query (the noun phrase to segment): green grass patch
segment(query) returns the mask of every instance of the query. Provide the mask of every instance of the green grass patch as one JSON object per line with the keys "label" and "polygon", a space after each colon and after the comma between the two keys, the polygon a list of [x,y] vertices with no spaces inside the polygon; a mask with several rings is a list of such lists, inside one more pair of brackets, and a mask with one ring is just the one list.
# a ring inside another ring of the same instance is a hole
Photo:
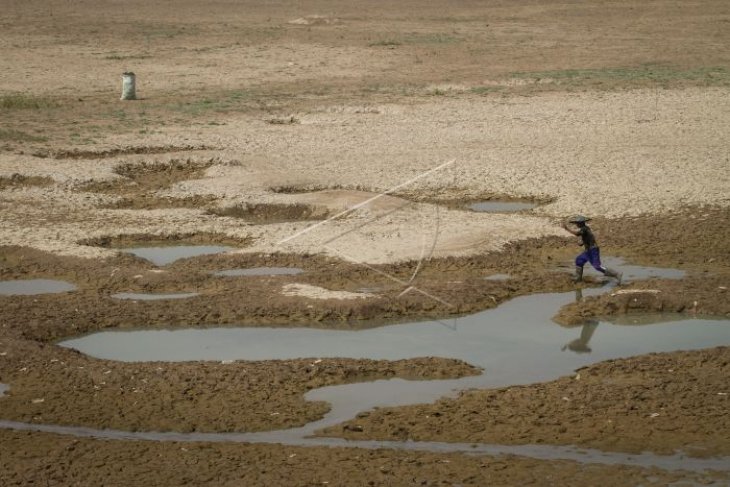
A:
{"label": "green grass patch", "polygon": [[57,107],[57,103],[49,99],[21,93],[13,93],[0,95],[0,109],[5,110],[33,110]]}
{"label": "green grass patch", "polygon": [[193,99],[183,102],[171,104],[169,108],[176,111],[191,115],[197,115],[209,112],[218,112],[223,113],[236,110],[240,108],[246,103],[252,101],[253,95],[251,92],[244,90],[236,90],[225,92],[217,97],[207,97],[199,99]]}

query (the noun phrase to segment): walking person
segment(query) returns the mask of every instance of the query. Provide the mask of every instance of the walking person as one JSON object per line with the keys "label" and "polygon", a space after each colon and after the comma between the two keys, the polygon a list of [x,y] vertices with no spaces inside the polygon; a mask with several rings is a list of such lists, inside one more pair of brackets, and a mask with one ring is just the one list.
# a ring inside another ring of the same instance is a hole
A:
{"label": "walking person", "polygon": [[577,225],[577,230],[572,229],[567,224],[563,224],[563,228],[572,234],[581,237],[584,248],[584,252],[577,256],[575,263],[576,267],[574,281],[577,282],[582,282],[584,265],[589,262],[595,269],[605,275],[616,279],[619,285],[621,284],[622,274],[602,266],[600,259],[600,251],[593,233],[591,229],[587,224],[590,219],[581,215],[570,218],[569,222]]}

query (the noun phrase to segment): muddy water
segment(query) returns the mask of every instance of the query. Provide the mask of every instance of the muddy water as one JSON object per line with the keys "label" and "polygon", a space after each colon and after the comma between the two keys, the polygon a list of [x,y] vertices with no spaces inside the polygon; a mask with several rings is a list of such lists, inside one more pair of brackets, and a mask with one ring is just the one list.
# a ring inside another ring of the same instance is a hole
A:
{"label": "muddy water", "polygon": [[57,293],[67,292],[75,290],[76,286],[70,283],[64,281],[43,279],[33,279],[29,280],[22,280],[0,281],[0,295],[31,295]]}
{"label": "muddy water", "polygon": [[345,395],[361,406],[370,401],[376,401],[375,405],[405,404],[434,399],[454,388],[477,387],[484,388],[549,380],[583,366],[599,361],[647,353],[702,348],[730,344],[730,327],[724,320],[686,319],[659,325],[618,326],[605,322],[590,322],[579,328],[565,329],[550,322],[549,316],[574,298],[571,294],[543,294],[516,299],[496,309],[445,322],[429,321],[387,326],[357,331],[302,328],[222,328],[164,331],[102,332],[66,341],[61,344],[95,357],[122,361],[255,360],[340,357],[395,360],[427,356],[457,358],[485,369],[483,375],[451,381],[433,381],[403,384],[392,390],[385,384],[359,384]]}
{"label": "muddy water", "polygon": [[194,297],[199,295],[199,293],[124,293],[119,293],[111,295],[112,298],[126,300],[141,300],[145,301],[152,300],[161,300],[184,299]]}
{"label": "muddy water", "polygon": [[214,272],[215,276],[227,277],[248,276],[262,276],[285,275],[296,275],[302,273],[303,270],[299,268],[283,267],[257,267],[255,268],[233,269]]}
{"label": "muddy water", "polygon": [[[730,326],[723,320],[691,318],[657,325],[622,326],[596,320],[574,329],[559,328],[548,319],[562,306],[581,296],[573,293],[532,295],[515,299],[495,309],[450,321],[426,321],[358,331],[339,331],[296,328],[286,329],[241,328],[196,330],[118,332],[99,333],[61,343],[94,356],[124,360],[218,360],[311,357],[357,357],[395,359],[429,355],[461,359],[484,368],[483,375],[452,380],[430,381],[385,380],[320,388],[307,393],[306,400],[330,402],[332,410],[322,419],[294,429],[256,433],[175,433],[127,432],[0,421],[0,427],[44,431],[90,437],[163,441],[216,441],[277,443],[308,446],[342,446],[485,454],[512,454],[541,459],[567,459],[585,463],[620,464],[691,470],[729,470],[730,458],[696,459],[682,456],[630,455],[578,448],[544,445],[502,446],[498,445],[425,442],[354,441],[310,437],[316,430],[353,418],[358,412],[377,407],[429,402],[464,388],[486,388],[548,380],[601,360],[660,351],[700,348],[730,343]],[[641,278],[666,273],[660,269],[637,268],[634,274]],[[611,289],[584,289],[585,295],[596,295]]]}
{"label": "muddy water", "polygon": [[517,212],[532,209],[538,206],[536,203],[516,202],[492,201],[484,201],[470,204],[467,209],[477,212],[485,212],[502,213]]}
{"label": "muddy water", "polygon": [[[563,305],[583,296],[579,293],[533,295],[517,298],[496,308],[454,320],[408,323],[354,331],[301,328],[224,328],[163,331],[102,332],[66,341],[60,344],[96,357],[126,361],[249,360],[343,357],[393,360],[426,356],[457,358],[485,369],[482,375],[451,380],[429,381],[386,380],[328,387],[311,391],[306,396],[308,400],[329,402],[333,408],[323,419],[299,429],[276,433],[277,439],[283,435],[291,441],[311,434],[317,429],[350,419],[360,412],[371,408],[429,402],[467,388],[489,388],[546,381],[599,361],[654,352],[705,348],[730,343],[730,324],[725,320],[690,318],[658,325],[621,326],[595,320],[577,328],[561,328],[549,320]],[[636,268],[631,272],[639,277],[669,274],[661,269]],[[584,295],[599,294],[611,289],[584,289]]]}
{"label": "muddy water", "polygon": [[[588,358],[562,353],[563,349],[577,338],[575,330],[560,328],[549,320],[562,306],[585,295],[599,294],[611,288],[606,287],[573,293],[533,295],[517,298],[494,309],[447,321],[426,321],[386,326],[357,331],[304,328],[267,328],[259,327],[188,329],[169,331],[161,330],[115,331],[97,333],[65,341],[59,344],[99,358],[127,361],[250,360],[286,359],[306,357],[340,357],[394,360],[425,356],[457,358],[485,368],[489,377],[500,384],[544,380],[597,361],[651,352],[672,351],[684,348],[704,348],[730,342],[730,328],[723,325],[724,321],[691,319],[683,320],[661,327],[625,328],[605,323],[598,335],[603,344]],[[674,270],[624,265],[620,268],[629,279],[636,278],[675,276]],[[546,364],[529,363],[538,359]]]}
{"label": "muddy water", "polygon": [[[302,329],[240,329],[186,330],[178,332],[144,332],[130,341],[125,340],[139,332],[94,335],[65,343],[92,355],[115,356],[114,347],[123,348],[126,361],[139,352],[144,360],[184,360],[192,358],[245,359],[343,356],[393,359],[429,355],[460,358],[484,368],[483,375],[451,380],[430,381],[386,380],[326,387],[311,391],[305,396],[308,401],[327,401],[332,409],[320,420],[295,429],[256,433],[222,434],[132,433],[0,422],[0,427],[27,428],[84,436],[172,441],[220,441],[276,443],[307,446],[340,446],[486,454],[510,454],[542,459],[566,459],[586,463],[618,464],[686,470],[730,470],[730,459],[695,459],[682,456],[629,455],[568,447],[543,445],[504,446],[500,445],[427,442],[350,441],[339,439],[310,437],[319,429],[351,419],[359,412],[378,407],[430,402],[465,388],[486,388],[548,380],[571,373],[575,368],[605,359],[666,350],[701,348],[730,343],[730,325],[726,321],[693,319],[652,326],[617,326],[602,322],[588,323],[581,328],[564,329],[552,324],[546,316],[574,298],[571,293],[537,295],[517,299],[498,308],[447,323],[425,322],[354,332],[336,332]],[[167,350],[185,348],[186,357]],[[79,347],[79,340],[93,340]],[[106,335],[98,344],[94,341],[100,335]],[[133,347],[145,347],[143,352]]]}
{"label": "muddy water", "polygon": [[120,251],[126,252],[147,260],[158,266],[164,266],[180,259],[205,255],[221,253],[235,249],[232,247],[224,246],[191,245],[193,246],[169,246],[120,248]]}

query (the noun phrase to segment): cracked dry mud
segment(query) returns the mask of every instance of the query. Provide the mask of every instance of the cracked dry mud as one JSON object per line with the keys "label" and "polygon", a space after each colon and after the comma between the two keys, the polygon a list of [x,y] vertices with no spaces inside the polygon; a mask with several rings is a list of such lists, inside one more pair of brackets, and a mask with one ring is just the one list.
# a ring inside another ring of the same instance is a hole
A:
{"label": "cracked dry mud", "polygon": [[[236,326],[302,326],[353,330],[420,318],[456,316],[490,308],[522,294],[573,290],[569,272],[578,246],[559,224],[573,213],[589,213],[604,255],[621,256],[631,263],[684,269],[685,279],[630,282],[614,292],[564,307],[554,319],[562,326],[575,326],[598,316],[659,311],[730,317],[729,112],[730,65],[721,46],[728,44],[727,3],[710,0],[689,4],[617,2],[580,4],[494,2],[445,6],[418,2],[276,4],[176,1],[171,6],[133,2],[101,7],[89,0],[50,5],[34,2],[8,4],[0,61],[0,280],[61,279],[78,286],[72,293],[0,297],[0,382],[10,388],[0,399],[0,419],[140,431],[261,431],[294,427],[322,417],[330,406],[304,400],[304,392],[322,386],[397,377],[418,380],[463,377],[480,371],[448,356],[393,361],[347,359],[165,363],[124,363],[94,359],[55,345],[60,339],[101,330]],[[580,445],[621,452],[684,450],[694,456],[728,455],[727,382],[728,346],[705,350],[649,355],[601,363],[547,383],[466,393],[435,404],[373,410],[324,432],[338,437]],[[253,444],[180,443],[82,439],[59,434],[0,430],[0,485],[666,485],[676,481],[727,485],[729,472],[698,473],[515,457]],[[132,245],[230,245],[233,251],[184,259],[161,267],[118,250]],[[537,208],[509,215],[469,212],[469,203],[494,199],[538,203]],[[220,277],[214,271],[262,266],[303,268],[300,275]],[[136,302],[111,298],[115,293],[191,293],[201,293],[185,300]],[[118,74],[129,69],[137,72],[140,101],[118,101]],[[414,285],[443,301],[404,289],[415,272]],[[493,274],[509,274],[508,280],[484,280]]]}

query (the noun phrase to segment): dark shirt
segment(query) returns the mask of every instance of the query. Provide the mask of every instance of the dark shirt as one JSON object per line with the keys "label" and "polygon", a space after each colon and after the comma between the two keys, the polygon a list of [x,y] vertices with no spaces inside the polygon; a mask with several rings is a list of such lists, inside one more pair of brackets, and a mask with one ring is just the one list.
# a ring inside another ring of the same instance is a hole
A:
{"label": "dark shirt", "polygon": [[585,226],[579,228],[578,233],[581,238],[585,249],[588,250],[597,246],[596,240],[589,226],[585,224]]}

